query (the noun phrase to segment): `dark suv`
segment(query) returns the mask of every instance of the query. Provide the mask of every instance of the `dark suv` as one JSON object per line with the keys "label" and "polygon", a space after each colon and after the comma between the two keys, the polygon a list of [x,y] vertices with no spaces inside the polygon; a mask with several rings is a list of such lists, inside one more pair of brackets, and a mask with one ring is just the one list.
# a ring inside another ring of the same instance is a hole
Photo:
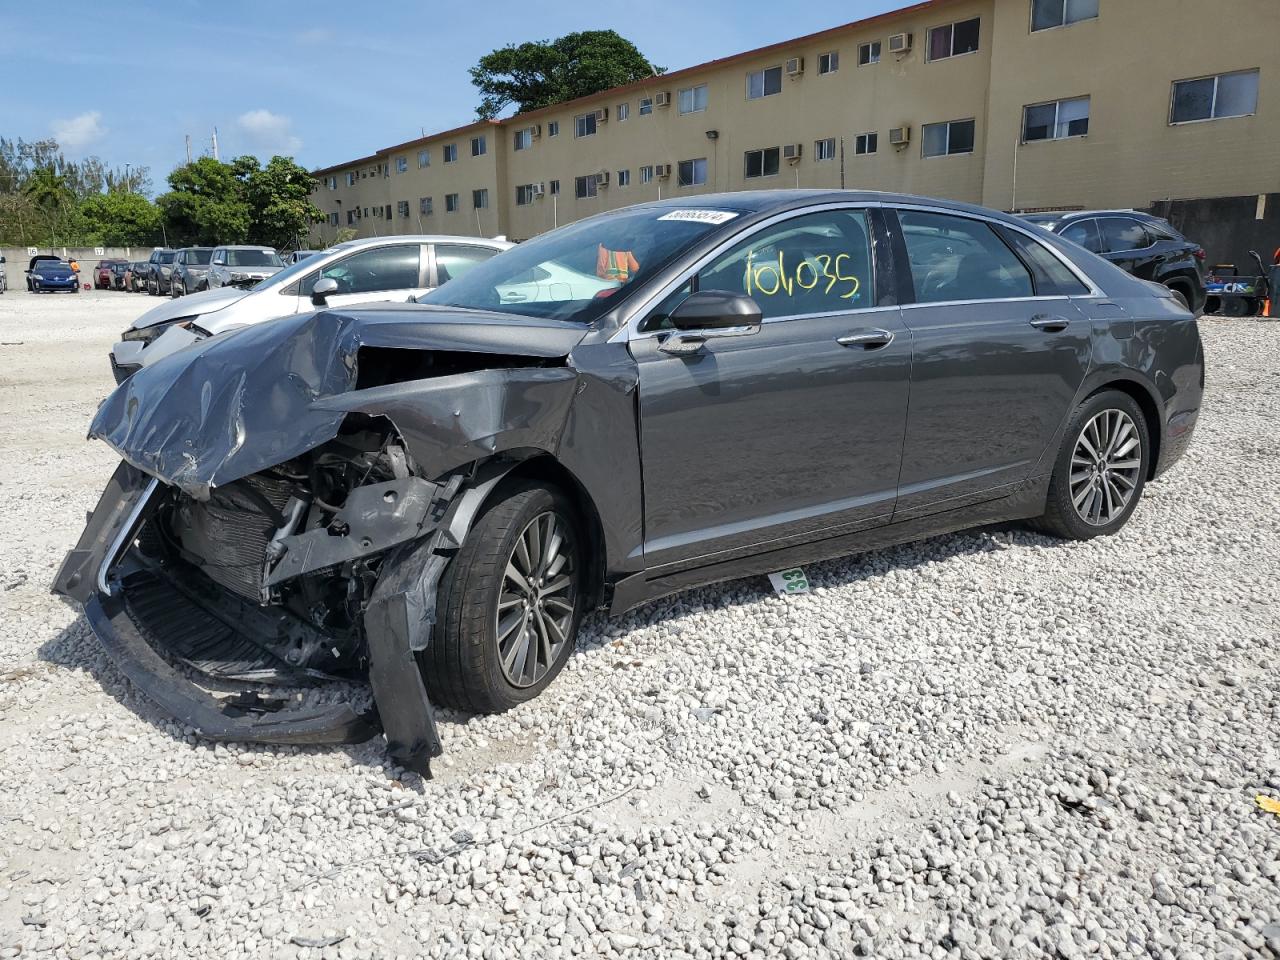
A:
{"label": "dark suv", "polygon": [[1202,268],[1207,255],[1200,245],[1186,239],[1166,220],[1133,211],[1090,211],[1025,215],[1025,219],[1078,244],[1108,260],[1137,277],[1165,285],[1196,315],[1201,314],[1207,301]]}

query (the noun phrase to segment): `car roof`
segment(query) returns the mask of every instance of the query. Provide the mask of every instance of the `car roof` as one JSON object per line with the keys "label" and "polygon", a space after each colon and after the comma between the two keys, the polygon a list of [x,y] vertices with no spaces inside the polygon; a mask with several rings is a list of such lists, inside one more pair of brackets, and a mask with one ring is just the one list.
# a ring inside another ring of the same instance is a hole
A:
{"label": "car roof", "polygon": [[216,249],[229,250],[237,250],[241,249],[254,250],[261,250],[266,249],[275,250],[275,248],[267,244],[226,244],[218,246]]}
{"label": "car roof", "polygon": [[411,235],[390,235],[378,237],[351,239],[331,246],[321,253],[333,250],[349,250],[400,242],[437,243],[456,243],[480,245],[501,249],[507,249],[513,245],[508,241],[482,237],[451,235]]}

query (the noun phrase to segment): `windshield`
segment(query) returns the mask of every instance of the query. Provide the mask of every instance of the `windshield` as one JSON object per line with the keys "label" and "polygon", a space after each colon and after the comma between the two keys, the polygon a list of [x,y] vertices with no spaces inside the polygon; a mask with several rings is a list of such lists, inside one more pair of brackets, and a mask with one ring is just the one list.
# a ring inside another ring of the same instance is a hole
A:
{"label": "windshield", "polygon": [[176,251],[169,251],[158,255],[158,262],[164,264],[172,263],[176,255]]}
{"label": "windshield", "polygon": [[262,267],[266,266],[277,267],[282,265],[279,256],[273,250],[257,249],[230,249],[226,251],[227,265],[233,267]]}
{"label": "windshield", "polygon": [[187,250],[185,261],[187,265],[205,265],[209,264],[212,252],[212,248],[194,248]]}
{"label": "windshield", "polygon": [[650,207],[615,213],[563,227],[522,244],[477,265],[417,300],[422,303],[492,311],[587,324],[614,307],[626,290],[635,289],[697,241],[740,214],[724,210],[692,210]]}

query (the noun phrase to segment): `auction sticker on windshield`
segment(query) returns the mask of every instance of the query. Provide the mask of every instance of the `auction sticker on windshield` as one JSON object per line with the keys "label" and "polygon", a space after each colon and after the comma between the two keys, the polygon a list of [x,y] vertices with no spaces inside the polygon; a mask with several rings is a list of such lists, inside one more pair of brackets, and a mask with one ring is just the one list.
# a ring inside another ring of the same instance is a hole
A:
{"label": "auction sticker on windshield", "polygon": [[658,221],[689,221],[712,224],[722,224],[738,216],[735,212],[711,210],[683,209],[670,212],[659,217]]}

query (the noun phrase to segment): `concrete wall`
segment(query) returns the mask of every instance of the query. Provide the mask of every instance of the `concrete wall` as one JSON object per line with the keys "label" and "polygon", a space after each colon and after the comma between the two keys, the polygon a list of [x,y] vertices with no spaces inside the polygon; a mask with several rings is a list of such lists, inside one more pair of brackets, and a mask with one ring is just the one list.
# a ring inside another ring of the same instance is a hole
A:
{"label": "concrete wall", "polygon": [[[51,254],[67,259],[75,259],[81,267],[81,283],[94,283],[93,273],[99,261],[105,259],[147,260],[154,248],[148,247],[121,248],[111,247],[102,248],[44,247],[34,248],[39,255]],[[5,269],[9,289],[25,289],[24,273],[32,255],[26,247],[0,247],[0,254],[6,258]],[[103,251],[100,255],[98,249]]]}

